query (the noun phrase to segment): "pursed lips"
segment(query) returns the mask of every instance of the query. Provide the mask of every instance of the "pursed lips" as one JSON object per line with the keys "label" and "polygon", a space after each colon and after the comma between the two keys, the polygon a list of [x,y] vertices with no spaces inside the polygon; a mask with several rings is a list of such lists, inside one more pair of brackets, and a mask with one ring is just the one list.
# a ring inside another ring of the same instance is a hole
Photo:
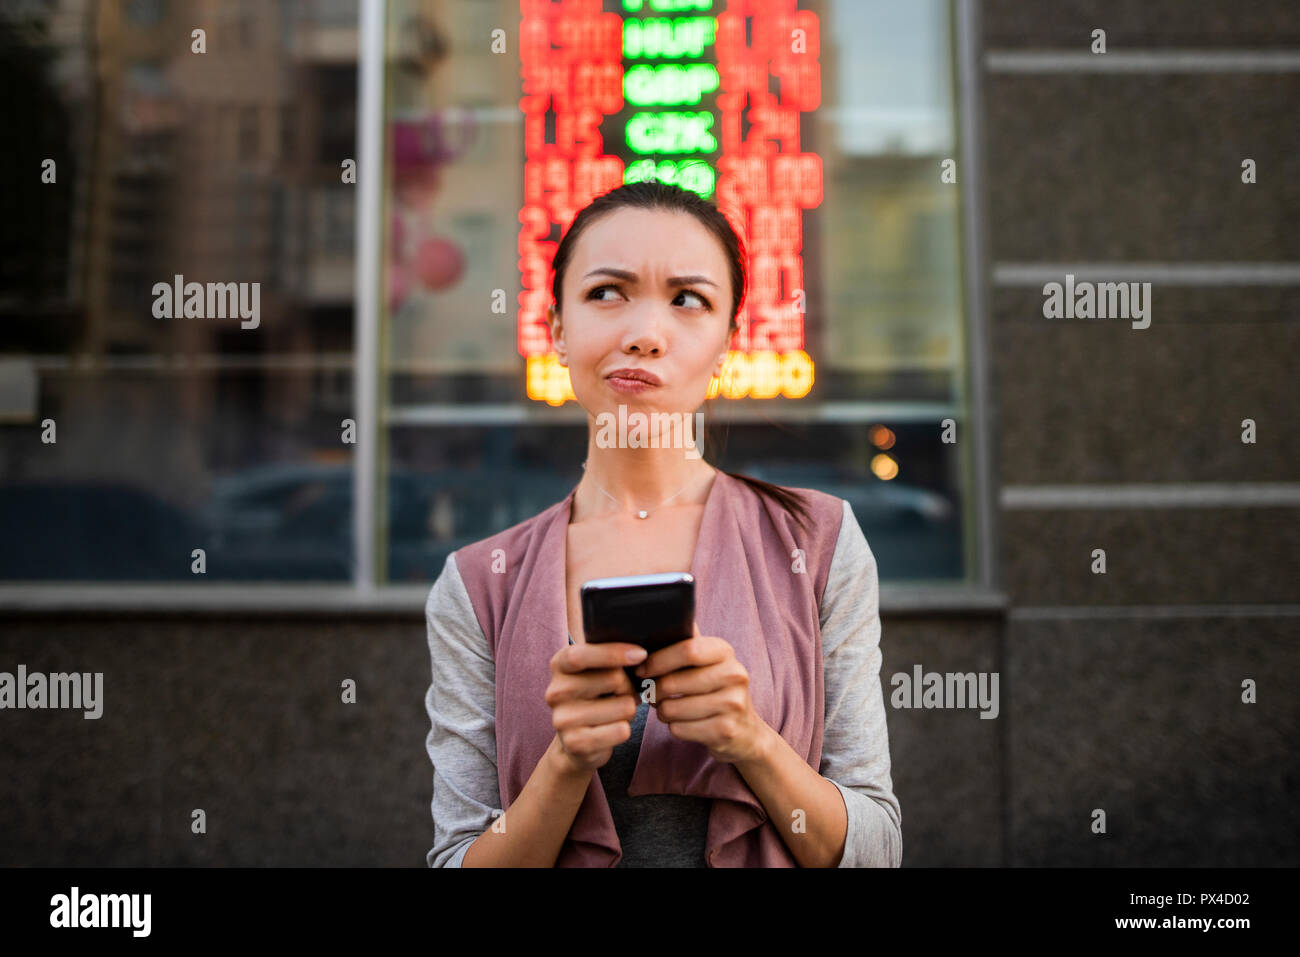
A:
{"label": "pursed lips", "polygon": [[624,368],[615,370],[608,375],[608,379],[624,382],[635,382],[650,385],[660,385],[661,383],[657,376],[639,369]]}

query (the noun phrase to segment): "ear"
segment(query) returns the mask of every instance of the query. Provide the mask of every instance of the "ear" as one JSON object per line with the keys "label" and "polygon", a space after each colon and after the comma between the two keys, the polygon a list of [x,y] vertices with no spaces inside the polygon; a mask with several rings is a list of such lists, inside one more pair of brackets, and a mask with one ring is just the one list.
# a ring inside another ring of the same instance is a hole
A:
{"label": "ear", "polygon": [[567,367],[566,351],[563,341],[563,333],[562,322],[556,310],[555,305],[551,304],[547,308],[548,323],[553,343],[557,353],[559,364]]}

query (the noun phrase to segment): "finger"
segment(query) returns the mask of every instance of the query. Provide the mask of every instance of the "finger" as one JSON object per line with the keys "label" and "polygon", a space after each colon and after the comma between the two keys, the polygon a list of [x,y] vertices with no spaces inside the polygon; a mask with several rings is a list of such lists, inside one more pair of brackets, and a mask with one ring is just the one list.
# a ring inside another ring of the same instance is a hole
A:
{"label": "finger", "polygon": [[630,695],[639,698],[640,693],[639,686],[641,679],[635,678],[628,673],[625,668],[594,670],[582,673],[584,674],[612,674],[612,686],[601,694]]}
{"label": "finger", "polygon": [[555,729],[567,731],[583,727],[595,727],[615,722],[630,721],[636,714],[637,704],[629,695],[600,699],[562,702],[553,709],[552,718]]}
{"label": "finger", "polygon": [[643,679],[629,674],[626,668],[618,669],[623,679],[614,693],[621,694],[629,694],[639,700],[643,689],[642,685]]}
{"label": "finger", "polygon": [[589,669],[573,674],[561,674],[554,677],[545,694],[545,702],[552,708],[566,700],[598,698],[609,694],[632,693],[627,676],[622,668],[608,668],[606,669]]}
{"label": "finger", "polygon": [[670,698],[677,695],[702,695],[725,689],[740,683],[742,677],[730,661],[723,661],[712,665],[683,668],[661,676],[656,679],[656,694],[659,699]]}
{"label": "finger", "polygon": [[674,738],[685,741],[692,741],[702,743],[712,741],[718,736],[713,724],[717,719],[717,715],[703,719],[682,721],[675,720],[668,724],[670,733]]}
{"label": "finger", "polygon": [[[664,723],[692,722],[735,713],[735,700],[729,689],[702,695],[688,695],[680,698],[668,699],[660,699],[657,705],[658,714]],[[669,705],[668,714],[664,713],[664,705]]]}
{"label": "finger", "polygon": [[631,737],[631,727],[629,721],[619,721],[602,725],[581,727],[564,732],[562,743],[568,752],[583,754],[600,751],[616,746]]}
{"label": "finger", "polygon": [[642,659],[628,656],[635,654],[644,655],[644,649],[637,645],[623,642],[593,643],[585,642],[568,646],[557,653],[553,660],[559,673],[574,674],[592,668],[624,667]]}
{"label": "finger", "polygon": [[699,635],[677,642],[653,653],[635,670],[638,676],[645,677],[666,674],[681,668],[704,666],[724,660],[731,652],[731,646],[719,637]]}

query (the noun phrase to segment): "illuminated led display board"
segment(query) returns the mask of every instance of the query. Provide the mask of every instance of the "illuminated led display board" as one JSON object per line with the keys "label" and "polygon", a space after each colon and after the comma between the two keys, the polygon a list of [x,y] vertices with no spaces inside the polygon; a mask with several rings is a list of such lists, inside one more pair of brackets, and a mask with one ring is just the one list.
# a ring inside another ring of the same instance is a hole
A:
{"label": "illuminated led display board", "polygon": [[606,11],[601,0],[521,0],[520,46],[525,155],[519,248],[522,286],[518,319],[518,349],[526,361],[526,390],[529,398],[557,405],[574,398],[566,368],[559,365],[546,324],[555,249],[575,214],[597,196],[626,182],[662,179],[715,200],[744,238],[749,252],[750,282],[737,336],[721,377],[711,384],[709,395],[730,398],[800,398],[810,393],[815,366],[806,351],[802,237],[803,211],[819,206],[824,192],[821,156],[800,150],[800,117],[820,104],[819,23],[813,12],[796,8],[796,0],[621,0],[622,13]]}

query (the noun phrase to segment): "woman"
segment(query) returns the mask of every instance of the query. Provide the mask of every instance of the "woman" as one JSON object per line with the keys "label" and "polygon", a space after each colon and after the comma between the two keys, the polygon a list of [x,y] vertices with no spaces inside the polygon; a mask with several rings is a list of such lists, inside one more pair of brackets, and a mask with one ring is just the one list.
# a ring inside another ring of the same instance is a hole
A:
{"label": "woman", "polygon": [[[675,412],[689,420],[725,361],[747,284],[743,245],[721,211],[694,194],[662,183],[622,185],[580,211],[556,250],[549,324],[555,348],[590,419],[584,477],[566,499],[527,521],[451,554],[425,607],[433,675],[425,703],[432,725],[425,744],[433,766],[434,845],[426,855],[429,866],[899,866],[902,816],[893,790],[881,687],[876,562],[846,501],[811,489],[792,490],[716,470],[686,441],[608,441],[610,416]],[[633,643],[586,644],[578,596],[582,583],[593,578],[690,569],[696,579],[696,635],[648,656]],[[630,661],[648,687],[634,689],[625,668]]]}

